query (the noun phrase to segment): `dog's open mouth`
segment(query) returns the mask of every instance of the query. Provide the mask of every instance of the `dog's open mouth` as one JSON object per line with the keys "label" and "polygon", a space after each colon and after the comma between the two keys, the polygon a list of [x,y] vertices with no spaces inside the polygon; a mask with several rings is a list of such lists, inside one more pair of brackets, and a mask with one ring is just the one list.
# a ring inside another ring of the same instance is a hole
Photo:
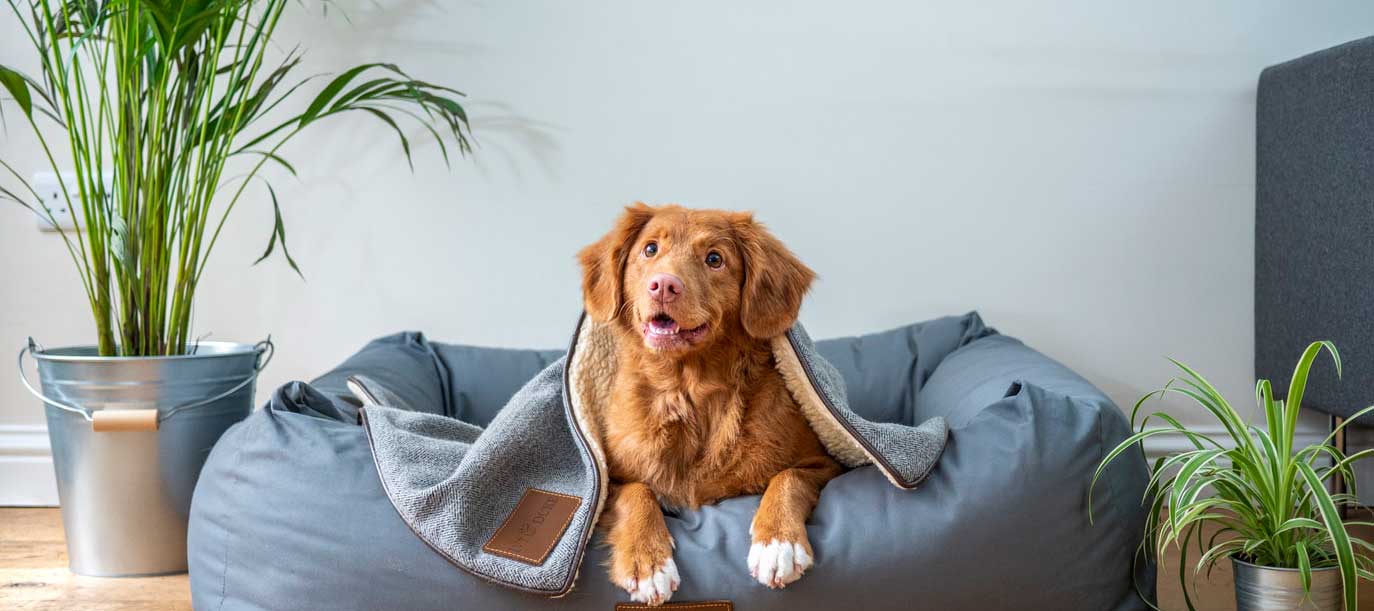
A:
{"label": "dog's open mouth", "polygon": [[676,320],[665,313],[659,313],[646,321],[643,326],[643,334],[646,343],[655,349],[669,349],[689,346],[698,342],[704,337],[709,325],[705,324],[689,329],[682,329]]}

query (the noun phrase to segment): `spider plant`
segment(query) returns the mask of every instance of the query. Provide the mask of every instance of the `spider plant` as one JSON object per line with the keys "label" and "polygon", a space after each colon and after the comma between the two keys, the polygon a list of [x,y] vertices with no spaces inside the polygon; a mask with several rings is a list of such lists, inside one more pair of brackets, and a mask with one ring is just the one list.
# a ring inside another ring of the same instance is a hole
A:
{"label": "spider plant", "polygon": [[[275,216],[262,261],[279,246],[291,268],[301,273],[286,247],[286,233],[276,193],[263,170],[267,164],[294,176],[297,170],[281,153],[282,146],[302,132],[339,115],[365,113],[394,130],[409,163],[412,149],[399,120],[414,121],[434,138],[447,164],[449,139],[463,155],[470,151],[468,120],[455,90],[413,78],[393,64],[366,62],[329,79],[312,97],[303,96],[301,87],[316,77],[295,78],[302,57],[295,49],[282,52],[273,38],[289,0],[6,0],[38,57],[37,77],[0,63],[0,86],[37,139],[48,165],[60,176],[60,148],[68,151],[76,185],[58,180],[70,210],[78,211],[76,232],[58,230],[81,280],[95,323],[102,356],[176,355],[188,351],[195,294],[226,220],[251,184],[260,184]],[[0,198],[16,201],[57,227],[53,213],[10,161],[0,158],[1,167],[19,186],[0,184]]]}
{"label": "spider plant", "polygon": [[[1194,542],[1200,555],[1192,573],[1209,572],[1218,561],[1231,555],[1261,566],[1299,569],[1304,591],[1310,591],[1312,570],[1337,567],[1341,575],[1346,609],[1356,610],[1358,579],[1374,579],[1374,564],[1368,556],[1355,554],[1356,547],[1374,551],[1374,546],[1347,533],[1345,525],[1369,522],[1342,522],[1342,506],[1357,506],[1351,464],[1370,455],[1374,450],[1366,450],[1347,456],[1330,443],[1340,430],[1374,407],[1363,409],[1331,432],[1321,443],[1294,449],[1294,437],[1310,368],[1324,350],[1330,354],[1339,376],[1341,358],[1332,342],[1312,342],[1301,355],[1289,384],[1286,401],[1275,398],[1270,381],[1261,379],[1255,385],[1255,398],[1265,417],[1264,427],[1248,424],[1208,381],[1192,368],[1170,358],[1183,374],[1140,399],[1131,412],[1132,429],[1146,401],[1167,396],[1181,396],[1203,408],[1219,421],[1227,434],[1219,439],[1189,429],[1166,412],[1153,412],[1140,421],[1137,432],[1109,451],[1098,467],[1093,484],[1111,462],[1144,440],[1157,435],[1182,435],[1190,442],[1191,450],[1158,459],[1153,465],[1145,497],[1150,504],[1140,551],[1159,557],[1169,543],[1182,547]],[[1351,493],[1330,494],[1325,482],[1338,475],[1351,485]],[[1194,608],[1185,580],[1186,556],[1180,553],[1179,578],[1189,610]],[[1210,522],[1219,528],[1205,538],[1202,527]],[[1164,426],[1147,427],[1153,417]]]}

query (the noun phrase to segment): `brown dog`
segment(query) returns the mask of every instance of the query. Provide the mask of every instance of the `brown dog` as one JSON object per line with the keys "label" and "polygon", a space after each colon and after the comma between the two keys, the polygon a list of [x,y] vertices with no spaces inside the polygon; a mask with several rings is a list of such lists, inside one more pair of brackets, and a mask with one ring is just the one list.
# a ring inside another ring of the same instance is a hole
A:
{"label": "brown dog", "polygon": [[792,327],[814,273],[747,213],[638,205],[628,207],[608,234],[580,252],[585,306],[590,317],[613,324],[617,339],[618,368],[602,430],[612,483],[606,513],[611,579],[635,600],[657,606],[669,598],[680,582],[672,556],[674,546],[659,504],[691,509],[735,495],[764,494],[752,524],[748,568],[758,582],[777,589],[797,580],[811,565],[814,556],[804,527],[824,485],[841,472],[841,466],[828,455],[788,391],[774,361],[768,341]]}

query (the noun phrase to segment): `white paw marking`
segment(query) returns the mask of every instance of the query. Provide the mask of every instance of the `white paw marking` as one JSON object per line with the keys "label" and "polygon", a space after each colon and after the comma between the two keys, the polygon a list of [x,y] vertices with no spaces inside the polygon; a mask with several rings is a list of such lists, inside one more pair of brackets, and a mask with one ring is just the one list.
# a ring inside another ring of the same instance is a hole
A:
{"label": "white paw marking", "polygon": [[623,585],[624,589],[629,593],[633,601],[653,606],[657,606],[667,601],[680,585],[681,581],[674,559],[668,558],[664,565],[656,570],[648,577],[641,579],[630,578]]}
{"label": "white paw marking", "polygon": [[766,543],[756,542],[751,545],[747,561],[751,575],[761,584],[771,588],[781,588],[797,580],[814,562],[802,544],[774,539]]}

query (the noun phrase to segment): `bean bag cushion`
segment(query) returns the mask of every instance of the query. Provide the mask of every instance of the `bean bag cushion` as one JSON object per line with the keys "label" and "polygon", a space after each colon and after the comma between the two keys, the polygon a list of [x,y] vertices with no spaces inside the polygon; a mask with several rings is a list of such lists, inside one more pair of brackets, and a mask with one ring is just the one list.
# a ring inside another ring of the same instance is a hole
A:
{"label": "bean bag cushion", "polygon": [[[851,409],[869,421],[911,424],[942,416],[950,426],[949,442],[936,466],[914,491],[897,489],[872,465],[851,470],[828,483],[808,525],[817,562],[804,578],[782,590],[764,589],[749,576],[745,563],[750,541],[746,530],[760,498],[751,495],[668,516],[682,583],[672,602],[727,600],[746,609],[920,608],[943,609],[1144,609],[1135,587],[1153,593],[1152,566],[1134,561],[1144,516],[1140,502],[1147,476],[1143,456],[1118,461],[1105,473],[1094,495],[1094,522],[1089,525],[1086,498],[1092,474],[1103,453],[1130,434],[1125,419],[1113,403],[1084,379],[1023,344],[987,328],[975,313],[930,321],[870,335],[817,342],[816,350],[842,374]],[[193,500],[188,546],[193,603],[197,609],[372,608],[439,609],[607,609],[629,597],[605,578],[605,546],[589,546],[573,590],[557,599],[495,585],[460,569],[425,544],[401,519],[383,491],[346,379],[357,374],[377,382],[409,408],[485,426],[524,384],[561,356],[561,352],[481,348],[431,343],[415,332],[378,339],[334,370],[311,383],[293,382],[277,390],[268,405],[226,433],[208,458]]]}

